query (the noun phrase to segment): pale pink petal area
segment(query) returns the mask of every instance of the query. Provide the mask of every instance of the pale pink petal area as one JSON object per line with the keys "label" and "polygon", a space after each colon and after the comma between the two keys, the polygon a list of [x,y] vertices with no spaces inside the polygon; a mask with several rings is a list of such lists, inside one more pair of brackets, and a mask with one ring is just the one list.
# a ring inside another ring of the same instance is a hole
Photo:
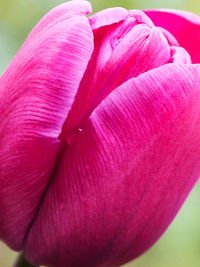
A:
{"label": "pale pink petal area", "polygon": [[126,82],[112,92],[94,111],[65,153],[49,186],[37,216],[29,232],[25,245],[25,254],[31,263],[57,267],[75,267],[102,266],[106,267],[119,266],[143,253],[160,237],[169,225],[197,180],[200,173],[200,133],[199,129],[200,115],[200,65],[177,65],[172,63],[147,72]]}
{"label": "pale pink petal area", "polygon": [[45,28],[50,27],[58,22],[67,18],[69,18],[75,15],[87,15],[91,13],[92,9],[91,4],[87,1],[81,1],[76,0],[72,1],[66,2],[56,7],[46,14],[34,28],[27,39],[27,41],[30,40]]}
{"label": "pale pink petal area", "polygon": [[135,18],[137,22],[137,23],[141,23],[146,24],[152,27],[154,26],[154,25],[150,18],[141,10],[133,9],[134,10],[130,10],[128,11],[129,15],[130,16]]}
{"label": "pale pink petal area", "polygon": [[175,10],[145,10],[144,12],[149,16],[156,26],[162,27],[169,31],[177,40],[182,47],[185,48],[190,55],[193,63],[200,63],[200,48],[199,50],[200,44],[200,18],[197,16],[191,13],[185,11]]}
{"label": "pale pink petal area", "polygon": [[172,45],[171,50],[171,62],[175,63],[190,64],[191,64],[191,58],[187,51],[184,48],[175,46],[173,47]]}
{"label": "pale pink petal area", "polygon": [[[64,127],[64,136],[71,130],[78,126],[81,127],[81,123],[87,118],[98,104],[114,89],[127,80],[151,69],[156,68],[169,62],[171,57],[171,51],[167,40],[160,30],[155,27],[153,27],[146,15],[142,12],[135,12],[130,13],[126,19],[118,23],[104,27],[94,31],[94,52],[88,65],[87,70],[80,85],[76,98]],[[106,14],[112,16],[115,10],[109,9]]]}
{"label": "pale pink petal area", "polygon": [[72,104],[81,80],[93,50],[93,36],[88,19],[84,16],[74,15],[73,17],[56,22],[55,24],[42,30],[38,35],[28,41],[23,47],[12,62],[0,80],[0,192],[0,238],[4,240],[10,247],[17,250],[21,249],[28,230],[35,215],[45,189],[49,181],[54,165],[57,154],[59,143],[58,137]]}
{"label": "pale pink petal area", "polygon": [[89,19],[92,30],[97,30],[102,27],[110,25],[122,21],[128,17],[128,12],[126,9],[119,7],[115,7],[117,8],[111,8],[100,11],[89,17]]}

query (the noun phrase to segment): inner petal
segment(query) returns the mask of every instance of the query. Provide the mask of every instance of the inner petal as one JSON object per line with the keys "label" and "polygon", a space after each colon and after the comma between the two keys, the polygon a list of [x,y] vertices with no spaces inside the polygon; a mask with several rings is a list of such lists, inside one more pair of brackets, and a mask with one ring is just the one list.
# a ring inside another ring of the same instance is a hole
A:
{"label": "inner petal", "polygon": [[[69,144],[73,142],[74,137],[84,127],[84,123],[93,111],[110,92],[128,80],[150,70],[169,63],[181,63],[186,64],[191,62],[189,54],[182,48],[181,48],[176,40],[170,33],[163,29],[155,26],[150,19],[141,11],[134,10],[130,11],[126,14],[119,10],[110,9],[103,13],[103,18],[98,14],[91,17],[90,24],[93,30],[94,40],[94,50],[80,85],[74,102],[67,118],[63,126],[62,132],[58,139],[65,140]],[[109,18],[114,16],[116,23]],[[123,13],[123,16],[119,16],[119,12]],[[115,14],[117,18],[113,15]]]}
{"label": "inner petal", "polygon": [[100,102],[114,89],[131,78],[139,75],[142,73],[165,64],[169,62],[171,57],[170,45],[164,35],[146,19],[146,23],[143,22],[144,18],[136,12],[136,16],[133,12],[123,20],[114,24],[101,27],[93,30],[94,38],[94,51],[77,93],[74,103],[67,119],[63,127],[63,130],[60,136],[60,139],[67,139],[68,143],[71,143],[71,138],[78,129],[83,127],[84,122]]}

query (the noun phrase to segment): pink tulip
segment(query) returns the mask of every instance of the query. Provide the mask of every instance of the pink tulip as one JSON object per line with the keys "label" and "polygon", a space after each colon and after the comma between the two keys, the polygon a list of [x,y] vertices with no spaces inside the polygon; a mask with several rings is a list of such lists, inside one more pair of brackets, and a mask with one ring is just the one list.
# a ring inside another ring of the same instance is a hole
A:
{"label": "pink tulip", "polygon": [[90,4],[85,1],[72,1],[59,6],[46,15],[35,27],[18,53],[0,79],[0,237],[14,250],[24,250],[26,258],[32,263],[56,267],[107,267],[118,266],[132,260],[151,247],[165,231],[176,215],[200,175],[200,65],[195,63],[200,63],[200,19],[196,15],[180,11],[166,10],[150,11],[126,10],[122,8],[111,8],[87,17],[91,10]]}

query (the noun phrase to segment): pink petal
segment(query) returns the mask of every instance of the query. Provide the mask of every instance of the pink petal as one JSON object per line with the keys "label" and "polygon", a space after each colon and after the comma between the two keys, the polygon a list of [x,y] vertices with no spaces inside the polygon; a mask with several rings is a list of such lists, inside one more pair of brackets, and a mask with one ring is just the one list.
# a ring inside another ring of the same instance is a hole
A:
{"label": "pink petal", "polygon": [[112,92],[94,111],[74,140],[73,144],[67,149],[54,177],[49,186],[37,217],[32,226],[25,244],[25,254],[32,263],[56,267],[71,266],[81,267],[92,266],[119,266],[141,254],[153,244],[164,232],[178,211],[200,175],[200,133],[199,129],[200,115],[200,66],[168,64],[131,79]]}
{"label": "pink petal", "polygon": [[[118,23],[106,26],[94,31],[94,42],[95,46],[94,51],[78,91],[76,98],[63,129],[63,136],[66,136],[69,131],[74,129],[78,126],[81,127],[81,123],[89,116],[97,105],[115,88],[127,80],[149,70],[160,66],[169,62],[171,57],[170,47],[167,40],[162,33],[155,27],[150,27],[152,26],[145,14],[141,12],[132,12],[126,19]],[[106,12],[107,17],[110,13],[109,19],[116,11],[111,9]],[[97,15],[96,19],[97,23],[99,18]],[[149,24],[142,23],[142,21],[149,23]],[[107,22],[111,22],[108,18]],[[70,139],[68,136],[68,143]]]}
{"label": "pink petal", "polygon": [[[56,23],[52,23],[51,27],[47,27],[31,36],[12,62],[0,80],[0,126],[0,202],[0,238],[4,240],[11,248],[18,250],[22,248],[25,237],[38,208],[40,202],[45,189],[49,181],[54,166],[59,144],[58,138],[65,120],[73,102],[80,82],[92,53],[93,47],[93,35],[87,18],[83,16],[75,15],[70,18],[59,21],[58,15],[67,11],[66,9],[62,12],[62,6],[59,13],[50,13],[51,19],[55,17]],[[70,11],[69,14],[74,13]]]}
{"label": "pink petal", "polygon": [[162,27],[169,31],[178,41],[180,45],[181,46],[187,50],[191,57],[193,63],[200,63],[200,48],[199,50],[200,44],[200,18],[197,16],[191,13],[183,11],[171,10],[146,10],[145,13],[149,16],[156,26]]}

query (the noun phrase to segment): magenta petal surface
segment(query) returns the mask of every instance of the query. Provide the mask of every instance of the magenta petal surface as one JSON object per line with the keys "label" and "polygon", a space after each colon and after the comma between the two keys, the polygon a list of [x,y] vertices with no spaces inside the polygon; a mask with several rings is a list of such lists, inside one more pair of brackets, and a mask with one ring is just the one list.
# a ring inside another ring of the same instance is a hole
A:
{"label": "magenta petal surface", "polygon": [[73,144],[67,149],[49,186],[37,217],[30,230],[25,245],[25,254],[32,263],[56,267],[118,266],[138,256],[150,247],[161,235],[166,229],[174,217],[197,180],[200,173],[200,133],[199,129],[200,115],[200,66],[168,64],[129,80],[116,89],[97,107],[74,140]]}
{"label": "magenta petal surface", "polygon": [[193,63],[200,63],[200,48],[199,50],[200,44],[200,18],[197,16],[191,13],[183,11],[173,10],[145,10],[144,12],[149,16],[156,26],[162,27],[166,29],[168,31],[176,38],[180,45],[181,46],[187,50],[191,57]]}
{"label": "magenta petal surface", "polygon": [[[29,38],[10,65],[0,80],[0,190],[0,238],[4,240],[11,248],[18,250],[22,248],[24,240],[36,213],[43,194],[51,176],[57,153],[59,144],[58,137],[71,106],[83,75],[93,50],[93,36],[87,17],[76,15],[67,18],[63,18],[64,13],[67,12],[68,4],[66,4],[50,12],[50,18],[52,23],[49,27],[44,27],[45,19],[43,20]],[[70,3],[69,16],[73,13],[71,9],[79,1],[75,1],[74,4]],[[61,14],[62,20],[57,19]],[[79,10],[84,6],[81,3]],[[59,10],[60,13],[55,13]]]}

